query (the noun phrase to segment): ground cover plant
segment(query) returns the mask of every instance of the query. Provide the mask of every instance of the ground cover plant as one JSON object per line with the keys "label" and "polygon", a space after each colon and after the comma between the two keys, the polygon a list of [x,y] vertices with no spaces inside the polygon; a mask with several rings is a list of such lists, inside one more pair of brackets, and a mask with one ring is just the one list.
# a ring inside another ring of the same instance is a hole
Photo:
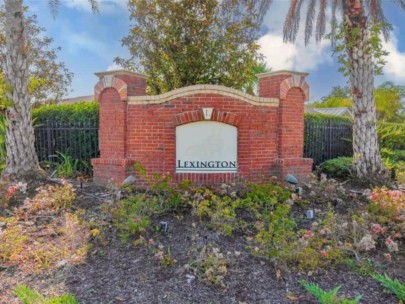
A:
{"label": "ground cover plant", "polygon": [[[0,287],[0,302],[21,303],[14,291],[19,283],[29,286],[28,290],[48,301],[70,293],[78,303],[210,303],[318,303],[323,296],[335,296],[336,303],[398,303],[395,293],[386,293],[375,276],[383,273],[405,282],[403,237],[404,221],[402,217],[404,193],[384,188],[353,190],[353,186],[328,179],[324,179],[302,184],[302,197],[298,196],[294,190],[272,181],[263,184],[243,183],[224,185],[217,188],[200,188],[185,182],[179,187],[173,187],[169,176],[147,174],[139,164],[136,169],[150,181],[148,189],[137,189],[127,185],[123,188],[112,187],[108,189],[77,183],[75,188],[70,183],[43,185],[22,193],[24,184],[14,188],[0,219],[0,275],[3,283]],[[311,283],[316,297],[305,291],[301,280]],[[314,212],[314,219],[308,219],[305,212],[310,209]]]}
{"label": "ground cover plant", "polygon": [[391,279],[388,275],[384,274],[385,275],[374,275],[373,278],[379,282],[388,290],[397,296],[400,301],[405,301],[405,285],[404,285],[397,280],[395,280]]}
{"label": "ground cover plant", "polygon": [[321,304],[356,304],[360,302],[361,298],[361,296],[357,296],[355,300],[349,300],[344,297],[339,297],[337,294],[340,288],[340,286],[337,287],[329,291],[325,291],[321,289],[318,285],[318,284],[309,283],[304,281],[301,281],[301,283],[306,290],[316,298],[318,299]]}
{"label": "ground cover plant", "polygon": [[59,297],[55,297],[48,299],[47,299],[39,293],[33,290],[26,286],[22,285],[18,285],[15,291],[16,296],[21,300],[23,304],[79,304],[75,299],[73,295],[69,294],[66,294]]}

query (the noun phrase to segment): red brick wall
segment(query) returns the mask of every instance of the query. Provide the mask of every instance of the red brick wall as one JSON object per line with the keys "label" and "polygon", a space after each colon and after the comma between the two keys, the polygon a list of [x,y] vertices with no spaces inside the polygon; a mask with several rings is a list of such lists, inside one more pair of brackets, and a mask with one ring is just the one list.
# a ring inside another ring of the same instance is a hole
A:
{"label": "red brick wall", "polygon": [[[174,184],[186,179],[198,184],[215,184],[244,179],[258,182],[269,178],[276,173],[281,178],[288,173],[292,173],[304,178],[311,172],[312,160],[302,159],[303,149],[304,105],[305,96],[300,88],[294,87],[289,90],[286,98],[280,100],[279,107],[254,105],[236,96],[232,97],[219,94],[192,94],[175,98],[156,104],[148,104],[147,100],[139,102],[123,101],[115,88],[111,87],[103,88],[98,84],[100,108],[100,143],[101,157],[93,160],[95,181],[105,183],[109,180],[119,183],[130,174],[135,174],[132,164],[139,161],[148,173],[159,173],[172,176]],[[176,142],[175,129],[177,125],[203,120],[202,108],[215,108],[211,120],[233,125],[238,128],[238,173],[175,173]],[[260,96],[280,98],[280,84],[292,75],[282,75],[260,78]],[[117,75],[120,79],[127,83],[129,96],[144,95],[144,79],[128,75]],[[145,182],[137,175],[137,185],[145,187]]]}
{"label": "red brick wall", "polygon": [[[165,103],[163,108],[161,104],[155,105],[128,105],[128,147],[127,158],[139,161],[148,172],[162,172],[168,174],[175,173],[175,127],[178,123],[175,118],[179,113],[184,113],[183,123],[193,122],[191,111],[205,107],[211,107],[215,109],[211,120],[223,122],[227,121],[228,117],[233,117],[238,127],[238,158],[239,174],[246,178],[257,180],[258,176],[270,177],[271,161],[277,157],[277,108],[271,107],[257,107],[241,101],[218,95],[198,95],[185,98],[178,98]],[[199,174],[199,179],[206,179],[214,178],[213,173]],[[182,178],[185,174],[176,174],[176,180]],[[231,177],[223,177],[229,180]],[[218,117],[222,114],[222,119]],[[235,174],[227,174],[232,176]]]}

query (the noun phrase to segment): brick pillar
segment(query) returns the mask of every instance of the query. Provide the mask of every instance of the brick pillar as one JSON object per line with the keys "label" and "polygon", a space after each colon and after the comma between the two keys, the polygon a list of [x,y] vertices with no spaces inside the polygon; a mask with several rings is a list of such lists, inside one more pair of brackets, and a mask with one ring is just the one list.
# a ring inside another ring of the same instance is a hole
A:
{"label": "brick pillar", "polygon": [[95,99],[100,103],[99,126],[99,138],[100,158],[96,159],[92,159],[94,178],[95,182],[101,184],[105,184],[111,181],[118,184],[128,175],[132,168],[132,162],[126,158],[127,132],[127,102],[129,96],[137,96],[146,94],[146,76],[128,71],[121,70],[115,71],[96,73],[99,78],[99,82],[95,85]]}
{"label": "brick pillar", "polygon": [[279,98],[278,119],[278,144],[277,148],[278,154],[278,158],[274,160],[274,174],[278,175],[282,178],[289,173],[294,175],[303,180],[307,179],[312,170],[312,159],[303,159],[304,137],[304,102],[308,100],[309,90],[309,86],[305,81],[306,73],[302,73],[290,71],[277,71],[258,75],[259,79],[259,96],[264,97]]}

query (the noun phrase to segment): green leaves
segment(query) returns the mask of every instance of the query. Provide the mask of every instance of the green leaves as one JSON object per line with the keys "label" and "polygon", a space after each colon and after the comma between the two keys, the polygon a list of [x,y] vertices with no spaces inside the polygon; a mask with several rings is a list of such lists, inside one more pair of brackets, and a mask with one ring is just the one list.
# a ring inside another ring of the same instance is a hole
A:
{"label": "green leaves", "polygon": [[195,84],[219,84],[238,89],[242,89],[246,83],[250,83],[254,76],[254,69],[261,57],[258,52],[260,46],[256,43],[258,32],[258,26],[253,21],[251,13],[254,8],[248,5],[243,1],[231,1],[223,2],[216,0],[134,0],[129,3],[131,17],[136,23],[128,35],[123,40],[123,44],[129,48],[131,55],[129,59],[115,58],[116,62],[129,69],[142,71],[148,75],[148,91],[153,94],[158,94],[182,87]]}
{"label": "green leaves", "polygon": [[33,290],[28,287],[24,285],[18,285],[15,291],[16,296],[21,299],[23,304],[79,304],[79,303],[75,298],[74,296],[70,294],[66,294],[59,297],[55,297],[50,299],[47,299],[39,293],[37,291]]}
{"label": "green leaves", "polygon": [[396,295],[401,301],[405,301],[405,285],[404,285],[397,280],[393,280],[385,274],[383,275],[374,275],[373,278],[380,283],[388,290],[392,293]]}
{"label": "green leaves", "polygon": [[363,40],[362,35],[368,35],[366,42],[365,51],[367,55],[371,55],[373,59],[373,69],[375,75],[382,75],[382,70],[386,62],[384,59],[389,53],[383,49],[381,37],[384,29],[390,26],[388,23],[376,23],[374,24],[366,24],[367,28],[354,27],[350,28],[345,24],[341,24],[337,31],[334,35],[330,34],[328,36],[329,39],[333,39],[334,45],[333,54],[337,54],[338,61],[340,65],[339,70],[346,77],[350,75],[353,68],[353,62],[357,60],[357,55],[355,51]]}
{"label": "green leaves", "polygon": [[339,297],[338,296],[337,294],[341,287],[339,286],[329,291],[324,291],[324,290],[320,288],[318,284],[310,283],[307,282],[303,280],[300,283],[308,292],[318,299],[319,303],[324,304],[355,304],[360,303],[362,296],[358,296],[353,300],[349,300],[344,297],[343,298]]}

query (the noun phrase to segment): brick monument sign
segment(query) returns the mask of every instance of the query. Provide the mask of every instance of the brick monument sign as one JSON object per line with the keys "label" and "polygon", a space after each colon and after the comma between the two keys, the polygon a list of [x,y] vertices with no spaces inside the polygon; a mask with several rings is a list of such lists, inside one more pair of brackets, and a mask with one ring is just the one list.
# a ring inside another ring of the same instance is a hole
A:
{"label": "brick monument sign", "polygon": [[[302,179],[308,177],[312,168],[312,159],[303,159],[304,111],[304,101],[308,99],[309,88],[304,78],[308,74],[286,71],[272,72],[259,75],[259,96],[253,96],[237,90],[217,85],[196,85],[174,90],[160,95],[146,95],[146,76],[128,71],[110,71],[96,74],[100,79],[95,88],[95,97],[100,104],[100,127],[99,131],[100,157],[92,160],[95,182],[103,184],[112,181],[118,185],[129,175],[136,175],[133,164],[139,162],[149,174],[158,173],[171,176],[174,184],[186,179],[198,185],[206,185],[228,183],[241,179],[257,182],[269,179],[273,175],[283,178],[288,172]],[[145,181],[137,175],[137,186],[145,186]]]}

